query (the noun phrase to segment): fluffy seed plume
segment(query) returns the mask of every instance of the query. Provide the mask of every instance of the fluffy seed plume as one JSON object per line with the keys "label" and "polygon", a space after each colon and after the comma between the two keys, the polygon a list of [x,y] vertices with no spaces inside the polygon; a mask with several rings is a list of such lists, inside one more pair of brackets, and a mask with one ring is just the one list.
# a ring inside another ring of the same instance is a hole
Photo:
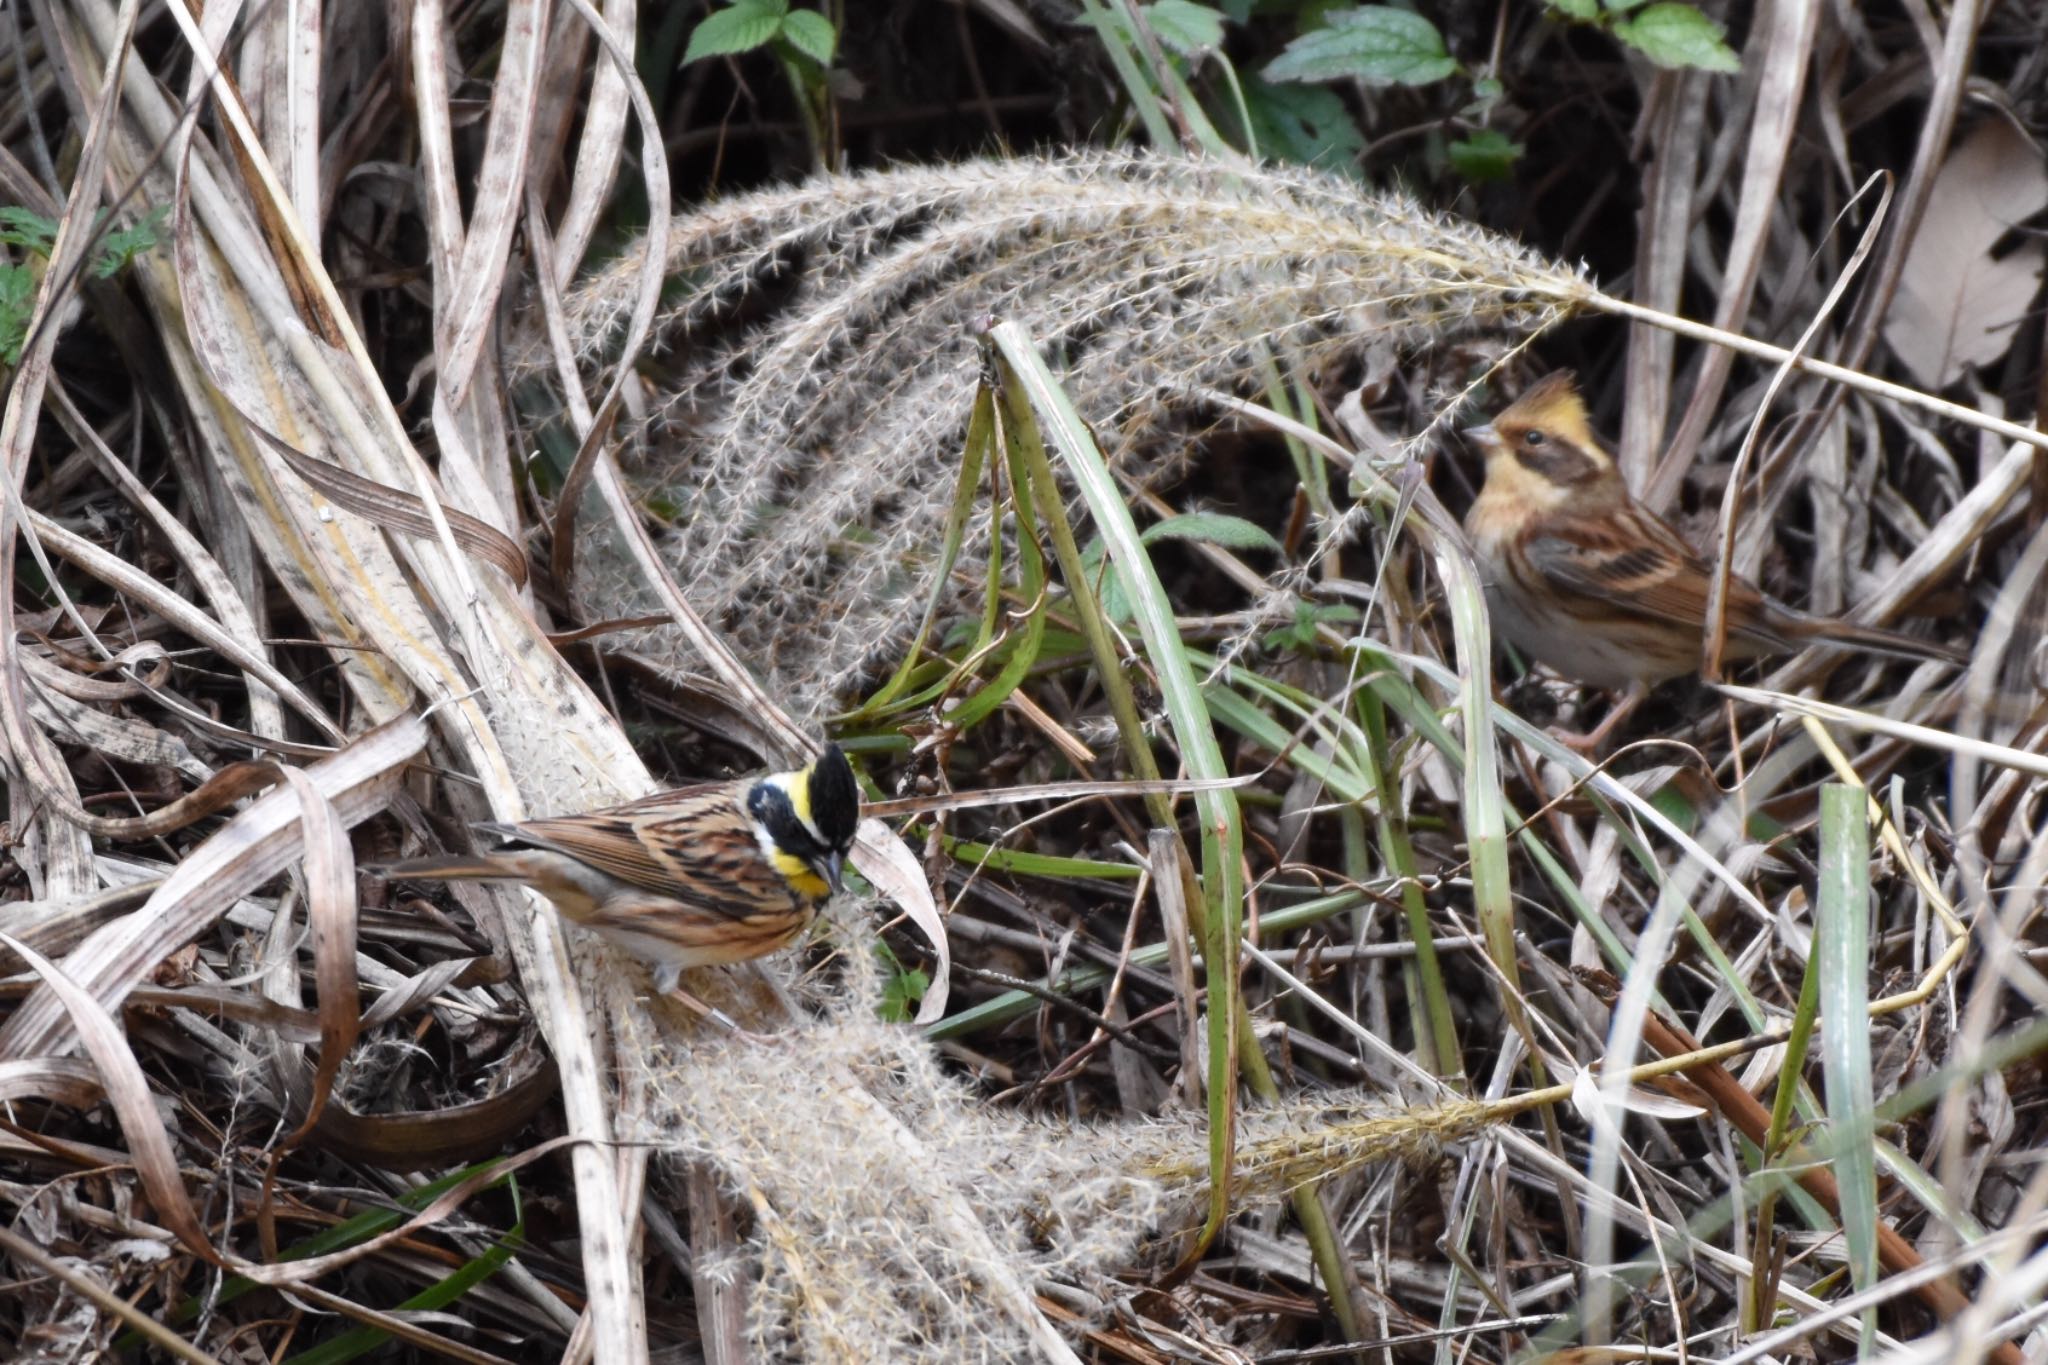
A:
{"label": "fluffy seed plume", "polygon": [[[668,274],[686,287],[658,325],[670,366],[633,470],[655,504],[675,512],[668,552],[695,604],[793,700],[817,710],[901,646],[924,601],[978,373],[974,326],[985,317],[1016,319],[1041,341],[1126,476],[1154,482],[1184,450],[1187,425],[1211,420],[1176,396],[1192,385],[1256,395],[1273,375],[1327,376],[1371,341],[1408,351],[1473,333],[1525,334],[1555,321],[1585,286],[1573,273],[1495,234],[1329,173],[1094,152],[831,177],[733,198],[675,220],[669,238]],[[576,289],[567,305],[571,342],[594,364],[623,323],[641,260],[631,251]],[[645,609],[623,572],[605,573],[601,549],[581,594],[598,615]],[[984,521],[963,562],[970,571],[989,533]]]}
{"label": "fluffy seed plume", "polygon": [[[1200,1110],[1134,1121],[1074,1123],[989,1104],[945,1067],[915,1029],[876,1022],[881,983],[874,955],[856,950],[837,957],[839,971],[794,987],[810,1007],[776,1045],[734,1052],[628,1030],[619,1050],[640,1072],[649,1105],[640,1139],[669,1159],[707,1165],[747,1213],[748,1235],[722,1270],[750,1286],[747,1332],[753,1359],[924,1362],[1041,1359],[1032,1334],[1033,1297],[1050,1293],[1066,1306],[1114,1304],[1131,1291],[1121,1279],[1171,1250],[1203,1220],[1208,1179],[1208,1126]],[[1233,1191],[1239,1206],[1282,1198],[1307,1181],[1377,1165],[1426,1163],[1506,1117],[1505,1108],[1468,1102],[1398,1110],[1363,1092],[1325,1091],[1243,1113]]]}

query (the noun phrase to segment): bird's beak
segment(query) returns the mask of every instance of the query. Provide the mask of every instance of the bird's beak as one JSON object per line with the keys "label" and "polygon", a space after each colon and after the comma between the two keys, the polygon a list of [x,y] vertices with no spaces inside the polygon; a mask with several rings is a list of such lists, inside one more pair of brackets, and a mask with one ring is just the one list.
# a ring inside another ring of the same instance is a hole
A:
{"label": "bird's beak", "polygon": [[1462,429],[1461,434],[1468,443],[1483,452],[1491,449],[1497,442],[1497,436],[1492,424],[1485,424]]}
{"label": "bird's beak", "polygon": [[837,895],[843,888],[842,883],[844,859],[842,853],[832,852],[826,856],[824,867],[825,875],[832,892]]}

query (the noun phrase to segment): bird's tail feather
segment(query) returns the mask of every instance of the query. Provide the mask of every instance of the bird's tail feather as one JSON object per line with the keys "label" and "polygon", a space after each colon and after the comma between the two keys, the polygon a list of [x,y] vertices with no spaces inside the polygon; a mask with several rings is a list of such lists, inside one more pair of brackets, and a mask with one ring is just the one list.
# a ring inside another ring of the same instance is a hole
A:
{"label": "bird's tail feather", "polygon": [[1830,620],[1813,626],[1810,630],[1811,637],[1847,648],[1860,648],[1907,659],[1942,661],[1962,666],[1970,663],[1970,652],[1941,642],[1886,629]]}
{"label": "bird's tail feather", "polygon": [[517,879],[523,875],[520,871],[486,855],[464,855],[445,854],[420,857],[377,866],[367,869],[391,880],[464,880]]}

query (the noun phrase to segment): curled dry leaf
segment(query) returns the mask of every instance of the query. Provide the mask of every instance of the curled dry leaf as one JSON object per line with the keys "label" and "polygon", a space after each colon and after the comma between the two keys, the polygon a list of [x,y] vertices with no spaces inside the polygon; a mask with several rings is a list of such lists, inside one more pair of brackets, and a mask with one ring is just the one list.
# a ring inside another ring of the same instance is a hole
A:
{"label": "curled dry leaf", "polygon": [[2037,292],[2048,248],[2035,240],[2022,243],[2000,256],[1992,250],[2012,229],[2048,205],[2048,166],[2040,150],[2002,118],[1989,119],[1955,149],[1942,168],[1908,256],[1885,331],[1886,341],[1919,382],[1937,390],[1958,379],[1965,367],[1986,365],[2006,353]]}

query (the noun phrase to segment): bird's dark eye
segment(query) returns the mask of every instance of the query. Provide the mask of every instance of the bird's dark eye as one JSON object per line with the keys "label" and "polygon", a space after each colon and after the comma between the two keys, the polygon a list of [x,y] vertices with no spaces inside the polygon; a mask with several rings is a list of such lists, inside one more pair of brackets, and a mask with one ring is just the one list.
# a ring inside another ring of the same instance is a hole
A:
{"label": "bird's dark eye", "polygon": [[1523,442],[1526,447],[1533,448],[1539,448],[1546,444],[1547,438],[1544,432],[1540,430],[1530,430],[1524,434]]}

